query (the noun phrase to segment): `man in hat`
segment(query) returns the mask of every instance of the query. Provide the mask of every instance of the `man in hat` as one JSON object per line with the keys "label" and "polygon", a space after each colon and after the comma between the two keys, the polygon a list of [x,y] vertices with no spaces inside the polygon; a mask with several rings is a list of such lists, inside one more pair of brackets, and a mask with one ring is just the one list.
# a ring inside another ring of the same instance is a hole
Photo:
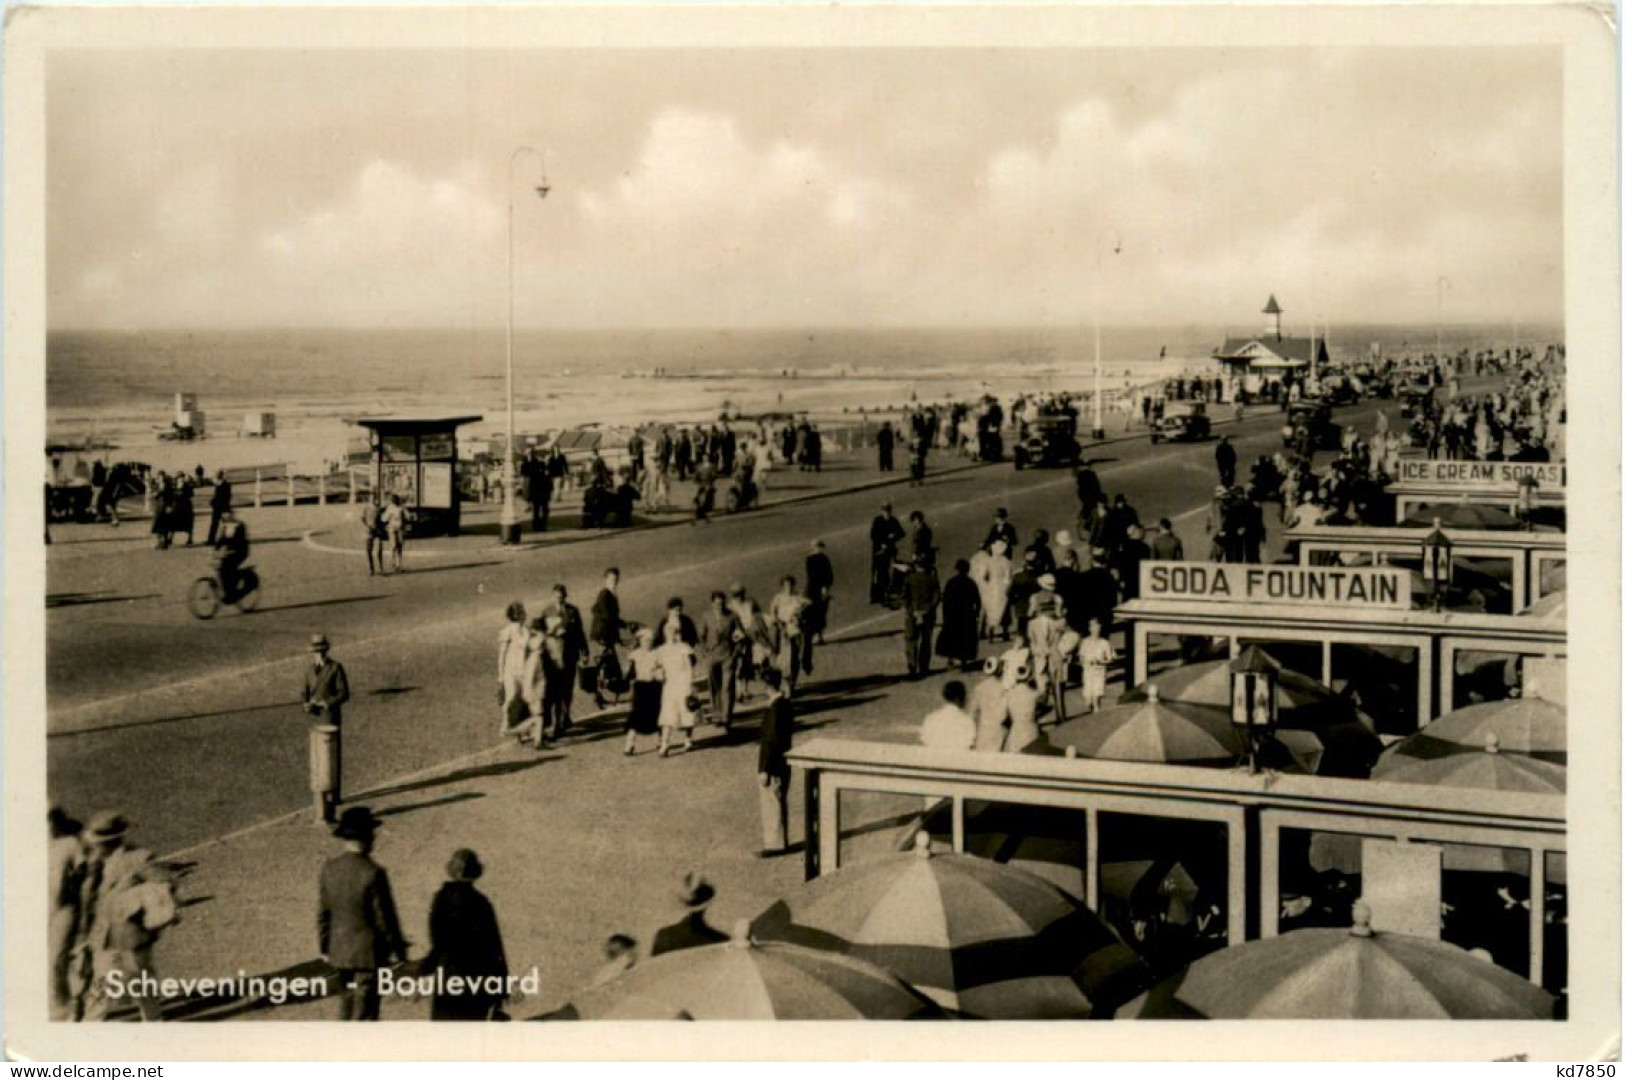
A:
{"label": "man in hat", "polygon": [[1030,614],[1029,601],[1039,589],[1038,579],[1042,571],[1039,565],[1039,552],[1030,547],[1024,552],[1022,567],[1012,575],[1008,592],[1009,606],[1015,632],[1025,635]]}
{"label": "man in hat", "polygon": [[920,678],[927,674],[930,668],[933,638],[941,592],[937,574],[924,554],[915,556],[911,569],[904,583],[904,638],[907,668],[910,678]]}
{"label": "man in hat", "polygon": [[379,822],[368,807],[346,808],[332,833],[346,849],[323,865],[319,880],[318,947],[322,959],[336,969],[340,987],[338,1020],[375,1021],[379,1019],[378,970],[395,960],[406,961],[408,945],[402,934],[387,873],[370,857]]}
{"label": "man in hat", "polygon": [[1017,550],[1017,534],[1015,528],[1008,519],[1008,510],[1004,507],[998,507],[995,512],[993,522],[983,544],[983,548],[990,548],[993,542],[1001,539],[1006,545],[1007,550],[1012,551]]}
{"label": "man in hat", "polygon": [[578,667],[589,651],[586,630],[580,610],[568,600],[568,593],[565,584],[558,583],[553,586],[553,602],[540,613],[544,620],[556,620],[557,632],[561,639],[561,677],[564,683],[558,703],[561,714],[557,717],[558,725],[556,733],[563,734],[572,724],[571,710]]}
{"label": "man in hat", "polygon": [[876,604],[883,603],[889,591],[893,561],[896,555],[898,545],[905,534],[903,526],[893,514],[892,503],[883,503],[880,513],[872,521],[870,530],[871,552],[871,573],[870,602]]}
{"label": "man in hat", "polygon": [[[316,721],[342,730],[343,705],[349,700],[350,692],[345,668],[329,656],[329,642],[323,633],[312,634],[308,649],[312,664],[305,671],[303,694],[303,707]],[[342,733],[334,738],[332,745],[334,783],[332,791],[323,793],[323,821],[331,822],[341,798],[341,763]]]}
{"label": "man in hat", "polygon": [[684,874],[679,883],[677,899],[686,912],[679,920],[656,931],[651,942],[650,957],[670,952],[725,942],[730,939],[727,934],[709,925],[705,918],[705,912],[715,896],[715,889],[705,878],[692,871]]}
{"label": "man in hat", "polygon": [[154,980],[152,954],[159,932],[178,918],[170,877],[151,852],[127,845],[129,823],[121,813],[103,812],[93,816],[82,834],[83,848],[78,869],[67,879],[76,912],[70,950],[70,1017],[75,1020],[104,1020],[113,1006],[134,1000],[143,1021],[162,1020],[161,1003],[155,989],[145,993],[139,982]]}
{"label": "man in hat", "polygon": [[1140,595],[1140,564],[1151,557],[1150,549],[1143,539],[1143,531],[1138,524],[1129,526],[1124,540],[1112,555],[1112,568],[1117,574],[1121,596],[1125,600],[1134,600]]}

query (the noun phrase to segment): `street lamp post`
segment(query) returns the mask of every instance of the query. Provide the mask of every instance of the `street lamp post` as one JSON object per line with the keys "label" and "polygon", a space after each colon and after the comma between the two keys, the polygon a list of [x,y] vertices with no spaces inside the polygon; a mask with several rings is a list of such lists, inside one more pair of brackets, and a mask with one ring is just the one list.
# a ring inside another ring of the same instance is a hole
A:
{"label": "street lamp post", "polygon": [[1442,319],[1443,297],[1445,290],[1450,284],[1449,278],[1441,275],[1436,279],[1436,362],[1442,367],[1444,359],[1442,347]]}
{"label": "street lamp post", "polygon": [[1109,230],[1098,235],[1095,250],[1095,267],[1093,315],[1094,347],[1094,379],[1092,437],[1096,442],[1105,438],[1103,411],[1103,370],[1101,328],[1101,300],[1103,269],[1103,242],[1109,237],[1112,243],[1112,255],[1121,253],[1121,242],[1117,232]]}
{"label": "street lamp post", "polygon": [[1230,665],[1232,684],[1232,724],[1242,729],[1247,749],[1249,773],[1258,773],[1258,750],[1261,742],[1277,723],[1278,697],[1276,690],[1280,674],[1279,665],[1254,644],[1241,652]]}
{"label": "street lamp post", "polygon": [[545,162],[540,152],[528,146],[521,146],[514,151],[510,158],[506,181],[507,215],[507,289],[508,296],[506,330],[506,439],[504,451],[503,486],[503,503],[500,522],[500,535],[502,544],[516,544],[520,541],[521,529],[516,498],[516,444],[514,358],[514,328],[515,290],[514,255],[515,245],[513,183],[515,170],[521,158],[534,155],[540,168],[540,182],[533,186],[539,197],[545,198],[550,189],[545,176]]}

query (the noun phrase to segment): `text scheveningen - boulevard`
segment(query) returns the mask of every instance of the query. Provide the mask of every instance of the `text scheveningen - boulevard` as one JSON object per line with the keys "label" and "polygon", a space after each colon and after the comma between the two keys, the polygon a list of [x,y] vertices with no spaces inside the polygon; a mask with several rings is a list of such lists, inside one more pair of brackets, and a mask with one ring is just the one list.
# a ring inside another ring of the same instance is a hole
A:
{"label": "text scheveningen - boulevard", "polygon": [[1204,563],[1172,563],[1148,562],[1141,565],[1141,594],[1144,599],[1185,600],[1243,603],[1291,602],[1314,604],[1354,604],[1377,608],[1410,609],[1410,578],[1400,570],[1376,568],[1333,568]]}

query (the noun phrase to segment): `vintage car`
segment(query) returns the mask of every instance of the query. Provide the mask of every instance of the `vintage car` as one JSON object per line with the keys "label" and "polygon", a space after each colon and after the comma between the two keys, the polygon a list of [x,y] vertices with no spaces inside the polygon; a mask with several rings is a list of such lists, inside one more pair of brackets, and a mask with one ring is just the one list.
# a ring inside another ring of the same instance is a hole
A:
{"label": "vintage car", "polygon": [[1167,403],[1163,415],[1154,421],[1150,434],[1151,442],[1188,440],[1194,441],[1208,438],[1211,434],[1211,420],[1207,413],[1205,403],[1198,401],[1173,401]]}
{"label": "vintage car", "polygon": [[1058,466],[1075,466],[1081,457],[1081,447],[1076,437],[1077,424],[1076,415],[1069,412],[1047,412],[1041,414],[1027,425],[1025,433],[1013,450],[1014,467],[1019,470],[1029,467]]}
{"label": "vintage car", "polygon": [[1430,397],[1432,392],[1430,388],[1416,383],[1404,385],[1399,391],[1400,405],[1400,418],[1407,419],[1421,415],[1426,409],[1425,401]]}
{"label": "vintage car", "polygon": [[1287,425],[1291,430],[1288,444],[1310,452],[1317,449],[1338,449],[1341,444],[1341,427],[1332,421],[1331,405],[1322,401],[1311,400],[1292,403],[1287,410]]}

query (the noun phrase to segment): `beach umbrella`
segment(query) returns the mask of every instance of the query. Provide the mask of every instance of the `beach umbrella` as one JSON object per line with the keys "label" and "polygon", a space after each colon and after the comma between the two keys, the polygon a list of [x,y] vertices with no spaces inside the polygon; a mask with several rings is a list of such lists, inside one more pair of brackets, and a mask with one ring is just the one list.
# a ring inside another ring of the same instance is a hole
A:
{"label": "beach umbrella", "polygon": [[1536,618],[1566,618],[1566,591],[1561,590],[1549,593],[1533,603],[1520,614]]}
{"label": "beach umbrella", "polygon": [[1199,960],[1121,1009],[1118,1018],[1167,1019],[1424,1019],[1550,1020],[1555,1004],[1551,995],[1516,975],[1454,945],[1430,939],[1371,930],[1369,908],[1362,902],[1356,904],[1353,928],[1310,928],[1223,949]]}
{"label": "beach umbrella", "polygon": [[587,991],[573,1008],[579,1018],[610,1020],[659,1019],[729,1020],[899,1020],[937,1017],[941,1010],[891,974],[857,958],[786,943],[751,941],[748,924],[742,920],[730,942],[669,952],[639,964],[603,987]]}
{"label": "beach umbrella", "polygon": [[1521,528],[1523,524],[1510,513],[1497,507],[1464,502],[1420,507],[1406,516],[1401,525],[1409,527],[1431,527],[1436,521],[1446,528],[1468,531],[1509,530]]}
{"label": "beach umbrella", "polygon": [[1161,700],[1157,686],[1151,685],[1144,701],[1122,704],[1057,725],[1040,738],[1038,752],[1063,752],[1071,746],[1079,756],[1113,760],[1172,763],[1221,762],[1233,763],[1245,753],[1243,739],[1232,722],[1228,710],[1206,705]]}
{"label": "beach umbrella", "polygon": [[1373,769],[1372,779],[1439,786],[1540,793],[1563,793],[1566,789],[1566,767],[1517,752],[1502,752],[1498,737],[1492,732],[1487,735],[1482,749],[1467,748],[1434,759],[1384,755]]}
{"label": "beach umbrella", "polygon": [[1383,753],[1385,759],[1435,759],[1466,751],[1482,751],[1491,735],[1495,736],[1499,752],[1530,755],[1559,764],[1567,764],[1567,715],[1566,708],[1537,697],[1521,697],[1470,705],[1453,711],[1433,722],[1421,731],[1395,744]]}
{"label": "beach umbrella", "polygon": [[[1274,737],[1303,773],[1361,778],[1366,776],[1384,746],[1375,733],[1375,722],[1346,697],[1309,676],[1286,668],[1279,668],[1276,687],[1279,722]],[[1210,706],[1228,711],[1231,703],[1231,674],[1227,660],[1188,665],[1157,676],[1154,680],[1126,692],[1118,704],[1146,701],[1153,687],[1160,700]]]}
{"label": "beach umbrella", "polygon": [[[889,970],[943,1007],[964,1014],[993,1019],[1048,1019],[1089,1017],[1094,1007],[1082,983],[1099,990],[1121,982],[1125,971],[1139,964],[1133,956],[1112,960],[1096,955],[1120,942],[1098,918],[1051,883],[1031,873],[975,856],[930,851],[928,835],[921,833],[913,851],[857,862],[807,883],[759,916],[751,929],[758,938],[839,951]],[[1137,986],[1112,1001],[1121,1003]]]}

